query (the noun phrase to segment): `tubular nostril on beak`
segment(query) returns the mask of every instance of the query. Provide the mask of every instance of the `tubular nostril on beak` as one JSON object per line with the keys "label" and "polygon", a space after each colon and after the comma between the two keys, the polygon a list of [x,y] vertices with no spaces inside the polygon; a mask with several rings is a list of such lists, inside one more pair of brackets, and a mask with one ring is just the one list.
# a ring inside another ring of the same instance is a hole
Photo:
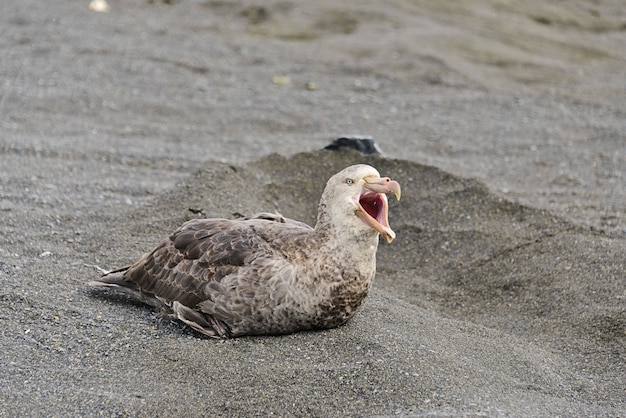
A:
{"label": "tubular nostril on beak", "polygon": [[364,179],[366,183],[365,187],[377,193],[391,193],[395,195],[398,200],[400,200],[401,193],[401,189],[399,183],[390,179],[389,177],[375,178],[377,177],[370,177]]}

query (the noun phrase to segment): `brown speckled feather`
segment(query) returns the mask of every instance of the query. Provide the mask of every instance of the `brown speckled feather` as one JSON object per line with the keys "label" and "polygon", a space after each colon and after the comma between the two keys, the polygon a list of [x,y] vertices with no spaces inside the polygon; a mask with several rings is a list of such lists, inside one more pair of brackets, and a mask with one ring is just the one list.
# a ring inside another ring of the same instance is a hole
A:
{"label": "brown speckled feather", "polygon": [[205,335],[224,338],[253,334],[283,334],[305,329],[328,328],[343,324],[353,316],[367,294],[375,271],[375,255],[379,234],[354,216],[354,207],[349,207],[340,215],[328,213],[327,205],[346,204],[336,189],[350,195],[361,192],[343,179],[367,175],[378,177],[378,173],[369,166],[353,166],[330,179],[322,198],[316,228],[274,214],[264,213],[236,220],[216,219],[193,220],[184,224],[169,237],[131,266],[108,274],[89,284],[119,288],[141,297],[145,302],[158,307],[166,314],[180,319]]}

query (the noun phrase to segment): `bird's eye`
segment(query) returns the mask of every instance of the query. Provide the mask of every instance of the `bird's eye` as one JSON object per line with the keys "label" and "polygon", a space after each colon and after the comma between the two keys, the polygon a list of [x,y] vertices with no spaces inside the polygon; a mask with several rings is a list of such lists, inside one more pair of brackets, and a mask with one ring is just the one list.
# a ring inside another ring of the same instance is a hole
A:
{"label": "bird's eye", "polygon": [[353,179],[349,178],[348,177],[345,181],[346,184],[350,185],[354,184],[354,183]]}

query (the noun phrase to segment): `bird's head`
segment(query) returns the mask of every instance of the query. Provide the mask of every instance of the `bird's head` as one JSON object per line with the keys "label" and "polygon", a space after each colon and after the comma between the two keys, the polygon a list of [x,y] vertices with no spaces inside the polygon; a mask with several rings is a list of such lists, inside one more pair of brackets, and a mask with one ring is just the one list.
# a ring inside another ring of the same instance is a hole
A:
{"label": "bird's head", "polygon": [[395,237],[394,231],[390,228],[388,220],[388,206],[387,193],[393,193],[399,201],[401,193],[400,184],[387,177],[381,177],[378,171],[369,165],[360,164],[348,167],[330,178],[323,193],[322,202],[325,206],[324,211],[329,218],[328,222],[332,222],[341,234],[345,228],[357,231],[373,230],[381,234],[388,243],[392,242]]}

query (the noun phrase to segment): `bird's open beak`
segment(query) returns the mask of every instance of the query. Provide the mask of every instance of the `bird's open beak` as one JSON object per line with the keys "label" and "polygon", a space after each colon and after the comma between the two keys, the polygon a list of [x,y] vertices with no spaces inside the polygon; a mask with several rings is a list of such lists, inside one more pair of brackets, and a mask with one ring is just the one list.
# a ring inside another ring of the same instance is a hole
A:
{"label": "bird's open beak", "polygon": [[388,206],[387,193],[393,193],[399,201],[402,193],[399,183],[387,177],[382,178],[376,177],[366,177],[364,187],[358,197],[356,214],[369,226],[379,232],[388,243],[391,243],[395,237],[394,231],[390,228],[388,220]]}

